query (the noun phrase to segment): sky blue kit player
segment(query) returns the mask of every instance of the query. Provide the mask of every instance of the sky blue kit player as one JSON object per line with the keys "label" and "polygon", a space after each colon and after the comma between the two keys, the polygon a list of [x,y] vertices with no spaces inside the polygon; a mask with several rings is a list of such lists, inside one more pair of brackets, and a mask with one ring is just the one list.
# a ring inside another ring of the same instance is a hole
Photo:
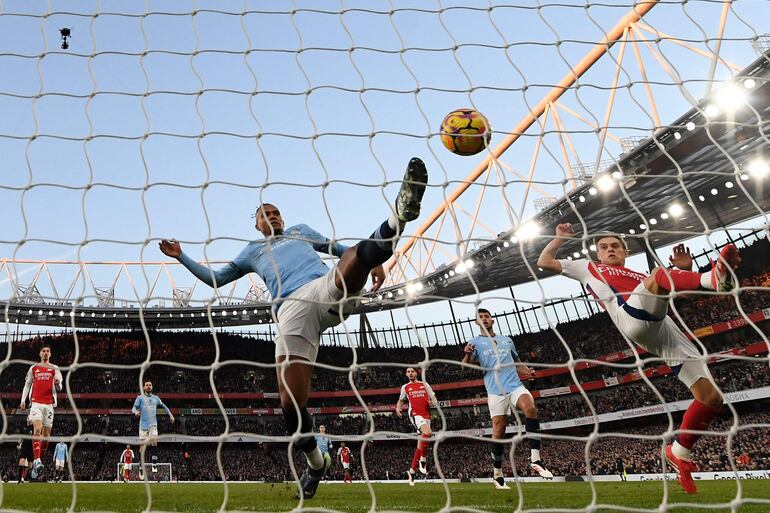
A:
{"label": "sky blue kit player", "polygon": [[505,448],[503,444],[509,415],[519,409],[524,415],[524,425],[530,448],[530,469],[541,477],[547,479],[552,479],[553,475],[541,461],[538,411],[535,405],[533,396],[523,384],[519,372],[523,373],[526,379],[534,379],[535,371],[521,361],[511,337],[496,334],[494,330],[495,319],[487,309],[479,308],[476,314],[476,323],[480,330],[479,334],[471,339],[464,348],[463,364],[477,363],[483,370],[488,405],[492,422],[491,452],[493,467],[493,483],[497,489],[509,489],[504,477],[502,466]]}
{"label": "sky blue kit player", "polygon": [[159,406],[164,409],[169,416],[173,417],[169,409],[157,395],[152,394],[148,395],[142,394],[136,398],[132,411],[140,413],[140,431],[149,431],[153,428],[157,428],[157,409]]}
{"label": "sky blue kit player", "polygon": [[514,344],[510,337],[501,335],[491,337],[480,335],[473,338],[468,342],[474,345],[473,357],[485,371],[484,380],[486,389],[489,394],[504,395],[511,393],[522,385],[517,369],[516,359],[518,355]]}
{"label": "sky blue kit player", "polygon": [[[349,248],[337,242],[331,242],[325,237],[305,224],[299,224],[285,229],[284,234],[288,237],[276,239],[263,239],[251,242],[244,248],[236,258],[221,268],[214,271],[198,263],[182,252],[179,257],[179,261],[204,283],[214,287],[214,280],[220,286],[253,272],[260,276],[274,299],[287,297],[293,292],[310,281],[326,275],[330,270],[319,257],[318,253],[331,254],[339,258]],[[281,302],[276,302],[276,309],[280,307]]]}
{"label": "sky blue kit player", "polygon": [[[272,297],[272,313],[278,332],[275,341],[275,355],[279,394],[288,434],[304,433],[296,443],[305,455],[308,466],[300,479],[299,496],[308,499],[312,498],[331,464],[330,455],[321,451],[313,433],[313,419],[306,407],[313,373],[313,365],[285,363],[292,360],[315,362],[319,351],[321,334],[327,329],[339,324],[358,306],[361,292],[371,275],[373,292],[381,287],[386,277],[383,265],[391,256],[407,222],[415,220],[419,215],[421,201],[429,178],[424,162],[415,157],[410,160],[394,205],[389,210],[390,216],[371,235],[350,248],[329,239],[304,224],[297,224],[286,228],[280,209],[271,203],[261,203],[254,214],[256,230],[264,237],[251,242],[229,263],[214,271],[196,262],[183,252],[180,243],[172,239],[163,239],[158,246],[162,253],[176,259],[201,281],[212,287],[220,287],[253,271],[261,277]],[[332,273],[318,253],[339,257]]]}

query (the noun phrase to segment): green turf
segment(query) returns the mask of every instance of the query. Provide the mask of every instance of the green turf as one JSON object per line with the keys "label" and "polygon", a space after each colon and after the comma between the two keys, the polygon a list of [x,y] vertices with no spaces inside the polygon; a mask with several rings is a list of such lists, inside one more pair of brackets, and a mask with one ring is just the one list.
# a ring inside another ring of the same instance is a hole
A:
{"label": "green turf", "polygon": [[[325,484],[320,487],[316,498],[304,504],[309,508],[324,508],[348,512],[365,512],[373,509],[430,512],[449,506],[460,509],[512,512],[519,506],[519,495],[515,487],[509,491],[496,490],[488,483],[449,485],[449,496],[441,484],[418,483],[413,489],[404,484],[373,484],[376,506],[366,484],[358,483],[353,485]],[[139,512],[148,508],[148,494],[144,484],[78,484],[75,511]],[[223,505],[224,489],[222,484],[184,484],[151,484],[152,510],[168,511],[215,512]],[[22,485],[3,485],[1,510],[22,510],[40,512],[65,512],[73,501],[72,484],[29,484]],[[283,484],[240,484],[229,485],[229,498],[223,509],[276,512],[291,510],[299,504],[294,498],[295,487]],[[663,482],[629,482],[625,483],[596,483],[597,505],[606,505],[592,510],[598,512],[618,511],[612,505],[658,510],[663,496]],[[587,483],[540,483],[522,485],[522,509],[534,510],[540,508],[584,508],[591,504],[591,486]],[[734,481],[703,481],[698,483],[699,495],[689,497],[672,482],[669,487],[669,504],[685,503],[708,504],[727,503],[735,498],[737,487]],[[770,511],[770,483],[764,480],[742,481],[744,498],[766,500],[764,504],[746,503],[736,510],[741,513]],[[710,509],[678,506],[670,510],[676,513],[695,512],[728,512],[730,508]]]}

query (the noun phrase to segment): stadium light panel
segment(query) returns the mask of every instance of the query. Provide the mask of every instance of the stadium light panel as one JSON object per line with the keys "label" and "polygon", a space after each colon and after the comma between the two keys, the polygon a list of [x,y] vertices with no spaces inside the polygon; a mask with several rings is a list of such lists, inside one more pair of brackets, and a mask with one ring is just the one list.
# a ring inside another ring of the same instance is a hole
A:
{"label": "stadium light panel", "polygon": [[408,283],[406,286],[406,290],[407,294],[412,295],[416,292],[416,288],[414,284],[412,283]]}
{"label": "stadium light panel", "polygon": [[760,179],[770,174],[770,164],[765,160],[761,158],[757,157],[748,163],[747,168],[750,175],[755,178]]}
{"label": "stadium light panel", "polygon": [[455,272],[458,273],[462,273],[466,271],[467,270],[467,266],[464,261],[457,264],[457,265],[455,268]]}
{"label": "stadium light panel", "polygon": [[754,79],[748,78],[743,82],[743,86],[747,89],[752,89],[755,87],[756,83]]}
{"label": "stadium light panel", "polygon": [[516,235],[520,240],[525,241],[534,238],[540,234],[541,228],[536,222],[532,221],[528,221],[519,227],[516,232]]}
{"label": "stadium light panel", "polygon": [[704,114],[707,118],[712,119],[716,117],[720,114],[720,110],[717,106],[713,104],[708,104],[704,109]]}
{"label": "stadium light panel", "polygon": [[591,244],[589,247],[590,251],[594,251],[594,253],[597,249],[595,244]]}
{"label": "stadium light panel", "polygon": [[475,266],[475,262],[471,259],[469,259],[464,261],[465,264],[467,269],[471,269]]}
{"label": "stadium light panel", "polygon": [[650,225],[656,225],[657,223],[657,219],[655,218],[650,218],[648,221]]}
{"label": "stadium light panel", "polygon": [[686,128],[688,131],[692,131],[694,130],[696,126],[694,122],[691,121],[686,124]]}
{"label": "stadium light panel", "polygon": [[630,230],[629,228],[629,234],[633,234],[632,235],[636,233],[635,229],[631,228]]}
{"label": "stadium light panel", "polygon": [[616,183],[610,175],[605,174],[598,178],[596,182],[596,186],[600,191],[605,192],[609,192],[615,187]]}
{"label": "stadium light panel", "polygon": [[669,214],[666,212],[664,212],[660,214],[661,219],[666,220],[669,218]]}
{"label": "stadium light panel", "polygon": [[680,132],[676,132],[674,133],[674,137],[676,140],[680,140],[681,138],[682,137]]}
{"label": "stadium light panel", "polygon": [[715,95],[715,99],[718,105],[728,113],[733,112],[743,106],[747,98],[747,93],[745,89],[740,87],[736,84],[731,82],[727,84],[718,90]]}
{"label": "stadium light panel", "polygon": [[718,194],[718,190],[716,188],[712,188],[711,191],[710,191],[712,195],[716,196]]}
{"label": "stadium light panel", "polygon": [[733,188],[734,184],[731,182],[729,181],[725,183],[725,187],[729,189]]}
{"label": "stadium light panel", "polygon": [[591,187],[589,190],[589,194],[592,195],[592,196],[597,194],[597,189],[595,187]]}

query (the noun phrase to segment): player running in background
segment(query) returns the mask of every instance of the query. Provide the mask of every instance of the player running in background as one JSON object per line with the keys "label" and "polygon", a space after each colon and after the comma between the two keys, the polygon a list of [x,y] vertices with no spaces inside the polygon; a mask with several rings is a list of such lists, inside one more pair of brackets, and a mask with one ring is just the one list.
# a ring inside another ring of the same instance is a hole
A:
{"label": "player running in background", "polygon": [[[32,463],[34,458],[32,447],[32,438],[25,438],[20,440],[17,445],[17,457],[19,468],[19,475],[18,482],[19,484],[25,482],[27,476],[28,470],[32,467]],[[27,434],[33,435],[32,430]]]}
{"label": "player running in background", "polygon": [[133,463],[134,457],[134,453],[130,445],[126,445],[126,447],[121,454],[119,462],[121,465],[121,474],[124,483],[130,481],[130,473]]}
{"label": "player running in background", "polygon": [[[160,250],[166,255],[176,259],[201,281],[213,287],[220,287],[251,272],[257,273],[268,287],[273,299],[273,314],[278,330],[275,353],[277,378],[282,411],[289,434],[300,433],[304,435],[295,442],[306,456],[308,467],[300,479],[300,493],[304,499],[313,498],[332,461],[324,457],[312,435],[314,418],[306,411],[314,365],[320,345],[320,334],[343,321],[357,305],[359,295],[371,273],[373,284],[372,291],[378,290],[386,277],[382,265],[392,256],[394,248],[407,222],[417,219],[428,178],[424,163],[418,158],[411,158],[399,192],[389,217],[369,237],[350,248],[330,240],[303,223],[285,229],[281,213],[275,205],[264,203],[256,210],[256,228],[265,237],[247,245],[233,261],[216,271],[201,265],[182,252],[180,244],[173,240],[162,240]],[[317,252],[339,256],[339,261],[332,272],[323,262]]]}
{"label": "player running in background", "polygon": [[60,440],[55,447],[53,459],[54,461],[54,472],[53,481],[61,483],[65,468],[66,462],[68,458],[68,447],[66,443]]}
{"label": "player running in background", "polygon": [[330,456],[333,446],[331,439],[327,436],[326,431],[326,425],[319,425],[319,433],[315,435],[315,439],[318,447],[321,452]]}
{"label": "player running in background", "polygon": [[410,486],[414,486],[414,476],[419,464],[419,470],[422,474],[427,475],[427,450],[432,433],[431,428],[431,415],[430,410],[431,406],[437,407],[436,396],[428,383],[416,380],[418,373],[414,367],[408,367],[405,372],[409,381],[401,387],[399,398],[396,404],[395,410],[398,417],[403,417],[402,409],[404,401],[408,401],[408,417],[411,423],[420,435],[410,468],[407,472]]}
{"label": "player running in background", "polygon": [[543,249],[537,264],[540,268],[580,281],[606,311],[619,331],[633,342],[660,357],[670,366],[683,384],[689,388],[695,399],[685,411],[677,440],[665,448],[666,458],[676,471],[680,485],[688,493],[696,493],[697,489],[691,475],[697,468],[690,456],[692,447],[701,436],[692,430],[704,431],[719,414],[723,403],[722,395],[714,383],[704,357],[696,347],[667,315],[671,292],[706,290],[727,292],[736,286],[729,267],[737,268],[740,258],[737,248],[731,244],[724,246],[719,259],[707,273],[692,272],[692,258],[688,250],[681,244],[675,247],[670,261],[677,269],[654,268],[649,274],[638,273],[625,267],[625,261],[629,253],[625,240],[613,235],[597,237],[594,241],[598,263],[587,259],[571,260],[555,258],[559,248],[574,235],[571,224],[566,223],[556,226],[556,237]]}
{"label": "player running in background", "polygon": [[493,464],[493,481],[497,489],[510,489],[505,482],[502,465],[505,448],[502,442],[495,441],[504,439],[508,421],[507,416],[516,408],[522,411],[525,417],[525,428],[530,449],[530,468],[543,478],[551,479],[554,475],[544,467],[540,453],[541,440],[539,436],[540,426],[537,409],[533,397],[521,381],[520,373],[528,379],[534,379],[534,370],[521,362],[511,337],[495,334],[493,326],[495,321],[487,309],[478,308],[475,323],[480,327],[480,334],[470,340],[464,349],[463,363],[477,363],[485,370],[484,379],[485,386],[488,396],[488,405],[492,422],[492,437],[491,452]]}
{"label": "player running in background", "polygon": [[143,388],[143,394],[140,394],[136,399],[132,409],[133,414],[140,418],[139,431],[139,438],[141,445],[141,450],[144,455],[149,442],[151,456],[152,472],[156,474],[158,461],[157,448],[158,431],[157,416],[157,409],[159,406],[165,410],[169,417],[170,422],[173,424],[175,419],[169,408],[166,406],[158,396],[153,394],[153,386],[151,381],[145,381]]}
{"label": "player running in background", "polygon": [[62,390],[62,374],[58,367],[50,362],[51,350],[50,345],[43,345],[40,350],[40,363],[31,366],[27,373],[19,410],[24,411],[26,407],[26,400],[30,398],[30,407],[27,422],[33,426],[33,439],[32,446],[34,461],[30,475],[32,479],[37,479],[44,467],[40,458],[46,451],[48,444],[47,438],[51,435],[54,417],[54,409],[57,405],[57,391]]}
{"label": "player running in background", "polygon": [[341,442],[338,450],[337,457],[343,468],[344,474],[344,482],[347,483],[352,484],[352,477],[350,469],[351,464],[352,456],[350,449],[346,446],[344,442]]}

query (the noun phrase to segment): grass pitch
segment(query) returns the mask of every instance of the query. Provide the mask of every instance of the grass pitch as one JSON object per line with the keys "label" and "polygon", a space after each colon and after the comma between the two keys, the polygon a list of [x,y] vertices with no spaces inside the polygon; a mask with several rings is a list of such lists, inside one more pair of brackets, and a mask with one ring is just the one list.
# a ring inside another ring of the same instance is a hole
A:
{"label": "grass pitch", "polygon": [[[147,509],[180,512],[215,512],[219,509],[274,512],[289,511],[297,507],[296,487],[285,484],[230,484],[226,503],[223,484],[170,483],[149,485],[137,484],[45,484],[28,483],[23,485],[3,485],[0,511],[19,510],[38,512],[65,512],[73,505],[74,511],[110,511],[124,513],[138,513]],[[554,508],[584,509],[592,503],[591,485],[585,483],[524,483],[521,496],[514,485],[511,490],[496,490],[491,483],[472,483],[450,484],[446,490],[442,484],[419,483],[413,488],[405,484],[372,484],[373,494],[365,484],[323,484],[313,500],[305,502],[304,508],[339,510],[343,512],[392,511],[432,512],[448,506],[458,510],[484,510],[494,512],[511,512],[520,507],[526,510]],[[665,485],[661,482],[609,483],[595,483],[597,498],[593,512],[617,512],[616,505],[658,511],[663,499]],[[728,504],[738,496],[736,481],[700,481],[698,495],[688,496],[674,483],[668,483],[668,504],[672,512],[731,512]],[[764,480],[741,481],[743,502],[735,511],[742,513],[770,512],[770,483]],[[714,508],[718,503],[726,507]]]}

